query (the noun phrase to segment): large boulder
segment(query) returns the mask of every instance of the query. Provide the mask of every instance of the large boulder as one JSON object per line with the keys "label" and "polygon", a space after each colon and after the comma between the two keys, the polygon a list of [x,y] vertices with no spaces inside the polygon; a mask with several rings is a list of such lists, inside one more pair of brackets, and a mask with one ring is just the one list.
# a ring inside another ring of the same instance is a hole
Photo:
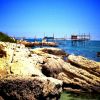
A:
{"label": "large boulder", "polygon": [[45,54],[49,54],[54,55],[60,57],[65,60],[66,58],[69,54],[68,54],[64,51],[58,48],[50,47],[46,47],[44,48],[40,48],[32,49],[31,52],[32,52],[39,55]]}
{"label": "large boulder", "polygon": [[30,49],[26,48],[25,46],[21,44],[9,43],[3,43],[1,44],[5,45],[3,49],[6,51],[7,55],[8,56],[0,58],[0,99],[5,100],[38,100],[42,99],[47,100],[58,100],[59,97],[62,90],[62,81],[53,78],[47,77],[43,74],[41,70],[42,68],[42,66],[41,66],[44,62],[45,57],[37,54],[33,54]]}
{"label": "large boulder", "polygon": [[33,77],[25,76],[27,77],[17,76],[9,76],[1,80],[0,81],[0,96],[2,99],[3,100],[58,100],[60,96],[60,94],[62,90],[62,82],[52,78],[40,77]]}
{"label": "large boulder", "polygon": [[10,69],[11,73],[17,75],[15,74],[19,75],[23,75],[26,76],[27,75],[31,76],[34,75],[43,76],[43,75],[39,69],[34,65],[32,65],[34,64],[28,61],[29,60],[25,60],[23,61],[19,61],[15,62],[10,65]]}

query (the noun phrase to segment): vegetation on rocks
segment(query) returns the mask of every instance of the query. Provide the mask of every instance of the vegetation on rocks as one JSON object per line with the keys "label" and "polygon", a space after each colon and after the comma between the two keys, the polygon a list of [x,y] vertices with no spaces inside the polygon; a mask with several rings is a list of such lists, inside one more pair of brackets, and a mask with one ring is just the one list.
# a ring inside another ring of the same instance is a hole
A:
{"label": "vegetation on rocks", "polygon": [[16,42],[16,40],[6,34],[2,32],[0,32],[0,41],[7,42]]}

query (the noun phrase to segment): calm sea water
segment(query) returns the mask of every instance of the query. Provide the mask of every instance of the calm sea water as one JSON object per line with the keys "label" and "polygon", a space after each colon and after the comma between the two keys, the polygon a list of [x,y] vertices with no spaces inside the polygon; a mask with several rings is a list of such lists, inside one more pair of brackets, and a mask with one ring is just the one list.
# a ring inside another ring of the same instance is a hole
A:
{"label": "calm sea water", "polygon": [[92,41],[78,42],[74,44],[76,45],[72,45],[72,41],[57,41],[59,44],[59,48],[63,49],[64,51],[70,54],[81,55],[88,58],[96,61],[100,61],[100,57],[97,57],[97,52],[100,52],[100,41]]}
{"label": "calm sea water", "polygon": [[[86,41],[85,43],[83,42],[79,42],[74,45],[72,45],[72,41],[68,40],[65,41],[61,40],[57,40],[59,41],[55,41],[59,44],[58,47],[59,48],[63,49],[66,53],[78,55],[81,55],[88,58],[92,60],[99,61],[100,61],[100,57],[97,57],[97,52],[100,52],[100,41]],[[100,100],[100,95],[98,94],[75,94],[64,92],[62,92],[60,99],[61,100]],[[30,42],[36,41],[32,39],[28,39],[28,41],[32,41]],[[41,41],[41,39],[37,39],[37,41]]]}
{"label": "calm sea water", "polygon": [[[59,40],[55,41],[58,43],[58,48],[59,48],[63,49],[66,53],[78,55],[81,55],[88,58],[92,60],[99,61],[100,63],[100,57],[97,57],[97,52],[100,52],[100,41],[90,41],[82,42],[78,42],[74,45],[72,45],[72,41],[68,40],[64,41],[65,40]],[[33,39],[27,39],[27,40],[33,42],[31,41],[36,41]],[[42,39],[37,39],[37,41],[42,41]]]}

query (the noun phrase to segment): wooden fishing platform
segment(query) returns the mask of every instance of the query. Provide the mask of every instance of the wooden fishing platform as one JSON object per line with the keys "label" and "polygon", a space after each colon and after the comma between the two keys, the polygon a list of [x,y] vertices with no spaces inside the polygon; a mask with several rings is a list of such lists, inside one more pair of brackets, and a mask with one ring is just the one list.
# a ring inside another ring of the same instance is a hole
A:
{"label": "wooden fishing platform", "polygon": [[71,40],[74,41],[85,41],[90,40],[90,34],[86,35],[87,34],[83,34],[81,35],[71,35]]}
{"label": "wooden fishing platform", "polygon": [[86,35],[85,33],[83,34],[79,35],[81,34],[77,35],[71,35],[72,46],[77,46],[78,43],[81,43],[81,45],[84,45],[84,47],[86,42],[84,41],[89,41],[90,39],[90,34]]}

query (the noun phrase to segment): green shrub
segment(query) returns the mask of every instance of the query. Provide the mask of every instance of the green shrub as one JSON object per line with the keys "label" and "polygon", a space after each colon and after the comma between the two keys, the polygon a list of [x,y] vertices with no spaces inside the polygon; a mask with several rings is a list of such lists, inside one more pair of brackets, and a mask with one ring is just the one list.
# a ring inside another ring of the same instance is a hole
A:
{"label": "green shrub", "polygon": [[6,34],[2,32],[0,32],[0,41],[7,42],[16,42],[16,40]]}

